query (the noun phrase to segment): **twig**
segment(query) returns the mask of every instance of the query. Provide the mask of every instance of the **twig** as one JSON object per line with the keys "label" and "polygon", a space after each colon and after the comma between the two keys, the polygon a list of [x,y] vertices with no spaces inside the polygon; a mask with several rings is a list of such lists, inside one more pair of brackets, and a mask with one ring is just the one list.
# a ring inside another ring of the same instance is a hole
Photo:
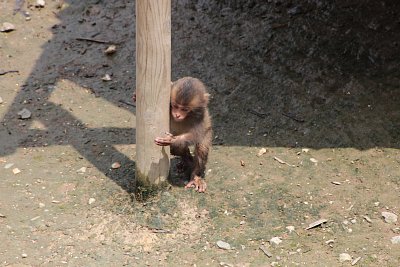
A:
{"label": "twig", "polygon": [[258,117],[263,118],[267,117],[269,114],[267,113],[262,113],[252,109],[248,109],[247,111],[252,114],[258,116]]}
{"label": "twig", "polygon": [[19,73],[19,71],[17,70],[8,70],[10,71],[6,71],[0,72],[0,76],[3,75],[10,73]]}
{"label": "twig", "polygon": [[310,225],[306,228],[304,229],[307,230],[308,230],[321,225],[327,222],[327,220],[325,219],[320,219],[314,222],[309,224]]}
{"label": "twig", "polygon": [[265,246],[260,246],[259,248],[262,252],[263,250],[263,252],[267,257],[271,258],[273,255]]}
{"label": "twig", "polygon": [[119,100],[119,102],[130,106],[136,107],[136,105],[132,103],[130,103],[124,100]]}
{"label": "twig", "polygon": [[278,161],[279,163],[287,165],[291,167],[295,167],[297,166],[288,163],[277,157],[274,157],[274,160]]}
{"label": "twig", "polygon": [[272,30],[273,29],[276,29],[286,27],[289,25],[286,23],[275,23],[271,25]]}
{"label": "twig", "polygon": [[109,44],[114,43],[112,44],[117,43],[119,42],[116,42],[112,41],[100,40],[91,38],[79,37],[74,38],[79,41],[85,41],[98,43]]}
{"label": "twig", "polygon": [[172,232],[171,230],[163,229],[154,228],[150,227],[146,227],[154,233],[165,233],[167,234]]}
{"label": "twig", "polygon": [[283,113],[281,113],[282,115],[291,119],[295,121],[300,123],[304,123],[305,121],[304,119],[300,119],[293,116],[289,114]]}

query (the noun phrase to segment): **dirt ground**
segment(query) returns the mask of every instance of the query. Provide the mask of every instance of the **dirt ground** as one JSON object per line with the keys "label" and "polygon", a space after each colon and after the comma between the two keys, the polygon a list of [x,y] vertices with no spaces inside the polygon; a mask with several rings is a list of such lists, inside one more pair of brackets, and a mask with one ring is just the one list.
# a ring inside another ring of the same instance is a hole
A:
{"label": "dirt ground", "polygon": [[[391,239],[400,235],[399,221],[385,222],[382,211],[400,215],[400,22],[398,1],[258,0],[244,1],[190,0],[172,1],[173,79],[185,76],[199,77],[209,86],[212,97],[210,108],[214,125],[214,145],[207,168],[208,192],[201,194],[173,185],[145,203],[136,202],[131,193],[135,170],[135,109],[131,101],[135,80],[135,4],[133,0],[46,1],[45,8],[34,7],[35,1],[28,1],[22,5],[23,11],[13,15],[14,1],[0,0],[0,26],[5,22],[13,23],[16,30],[0,34],[0,266],[400,266],[400,244],[394,244]],[[103,51],[111,44],[118,46],[115,55],[106,55]],[[25,108],[32,113],[30,118],[21,119],[18,113]],[[309,224],[321,219],[327,221],[306,231]],[[341,263],[339,256],[346,252],[351,258]],[[219,248],[220,240],[229,244],[230,249]],[[121,168],[111,168],[114,162],[121,163]],[[101,80],[107,73],[112,81]],[[269,241],[278,236],[278,245]]]}

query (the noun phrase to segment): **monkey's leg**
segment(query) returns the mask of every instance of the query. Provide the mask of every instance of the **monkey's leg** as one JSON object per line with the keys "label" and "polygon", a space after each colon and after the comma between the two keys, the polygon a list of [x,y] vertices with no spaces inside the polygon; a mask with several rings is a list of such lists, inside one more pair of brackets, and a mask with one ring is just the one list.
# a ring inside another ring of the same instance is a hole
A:
{"label": "monkey's leg", "polygon": [[191,178],[190,182],[186,185],[186,188],[189,188],[194,187],[196,191],[201,192],[205,192],[205,191],[207,187],[206,183],[204,179],[205,173],[205,166],[207,162],[209,150],[208,146],[201,144],[196,144],[195,146],[194,167],[191,177]]}
{"label": "monkey's leg", "polygon": [[181,163],[180,161],[177,165],[178,172],[183,172],[186,170],[190,170],[193,166],[193,157],[190,153],[189,147],[187,146],[183,146],[171,145],[170,150],[171,148],[171,154],[176,156],[180,156],[181,158]]}
{"label": "monkey's leg", "polygon": [[202,144],[197,144],[196,143],[195,148],[194,164],[195,164],[192,174],[198,176],[202,178],[204,178],[205,174],[205,168],[208,158],[209,148],[206,146]]}

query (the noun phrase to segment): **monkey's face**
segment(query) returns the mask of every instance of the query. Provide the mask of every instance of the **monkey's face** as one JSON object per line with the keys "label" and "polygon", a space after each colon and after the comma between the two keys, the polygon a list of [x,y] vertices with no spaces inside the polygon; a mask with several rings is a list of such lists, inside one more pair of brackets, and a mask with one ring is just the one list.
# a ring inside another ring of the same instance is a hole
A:
{"label": "monkey's face", "polygon": [[190,112],[191,111],[190,107],[180,105],[175,103],[171,103],[171,113],[174,120],[174,121],[179,122],[181,122],[185,120],[187,116]]}

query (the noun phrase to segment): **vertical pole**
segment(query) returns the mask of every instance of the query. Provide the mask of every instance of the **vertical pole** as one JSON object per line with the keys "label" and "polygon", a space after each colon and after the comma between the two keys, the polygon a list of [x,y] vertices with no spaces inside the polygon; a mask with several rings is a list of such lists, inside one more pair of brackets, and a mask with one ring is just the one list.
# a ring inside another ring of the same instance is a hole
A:
{"label": "vertical pole", "polygon": [[167,131],[169,132],[169,115],[171,76],[171,0],[136,0],[136,97],[137,101],[136,112],[136,187],[137,196],[141,198],[145,197],[167,180],[170,166],[169,155],[169,147],[162,147],[158,146],[154,143],[154,139],[159,136],[164,136]]}

